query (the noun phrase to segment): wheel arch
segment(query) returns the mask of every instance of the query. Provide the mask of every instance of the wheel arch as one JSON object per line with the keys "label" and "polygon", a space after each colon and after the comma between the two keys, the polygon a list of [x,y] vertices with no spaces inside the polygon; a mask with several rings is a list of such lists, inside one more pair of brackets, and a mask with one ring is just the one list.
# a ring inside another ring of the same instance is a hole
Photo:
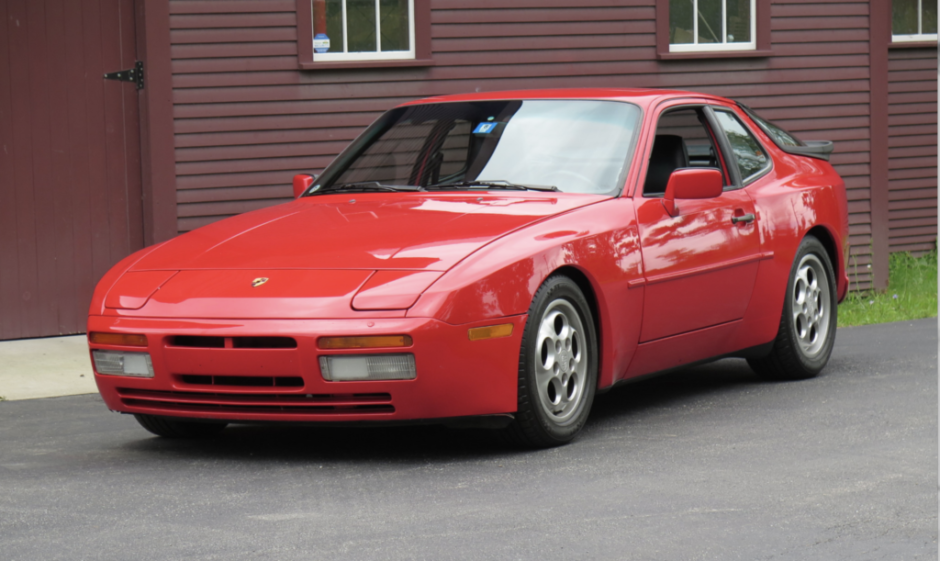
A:
{"label": "wheel arch", "polygon": [[823,245],[834,269],[836,279],[839,279],[843,272],[842,269],[843,266],[842,261],[839,257],[839,251],[834,237],[827,227],[820,225],[815,225],[803,237],[813,236]]}
{"label": "wheel arch", "polygon": [[556,275],[563,275],[571,279],[580,289],[588,303],[592,318],[597,343],[598,371],[597,382],[598,388],[602,386],[603,373],[605,365],[604,354],[604,338],[605,332],[602,327],[603,325],[596,290],[588,276],[580,269],[571,265],[564,265],[551,272],[545,280]]}

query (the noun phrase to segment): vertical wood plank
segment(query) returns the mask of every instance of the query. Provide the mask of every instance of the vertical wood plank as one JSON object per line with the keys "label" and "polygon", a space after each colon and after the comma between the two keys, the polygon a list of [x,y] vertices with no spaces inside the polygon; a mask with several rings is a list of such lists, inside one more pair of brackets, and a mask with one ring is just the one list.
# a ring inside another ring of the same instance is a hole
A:
{"label": "vertical wood plank", "polygon": [[58,309],[56,293],[56,251],[54,207],[50,205],[49,188],[52,178],[50,173],[51,159],[48,79],[45,71],[48,62],[45,2],[32,0],[28,5],[29,59],[29,110],[32,129],[31,140],[33,175],[32,193],[34,201],[34,216],[36,239],[37,281],[36,288],[38,321],[42,332],[58,333]]}
{"label": "vertical wood plank", "polygon": [[[105,83],[100,74],[89,76],[87,72],[81,82],[86,101],[85,110],[87,127],[85,131],[89,166],[90,208],[92,239],[92,277],[99,278],[105,273],[112,263],[112,251],[110,239],[111,221],[109,191],[107,187],[106,127],[103,92]],[[104,69],[101,18],[101,8],[99,0],[84,0],[82,17],[83,37],[83,48],[87,68]],[[127,84],[108,81],[107,86],[123,86]],[[117,30],[108,30],[110,35]]]}
{"label": "vertical wood plank", "polygon": [[50,146],[50,179],[49,184],[38,186],[53,217],[52,227],[55,233],[55,270],[54,274],[55,292],[51,300],[57,304],[58,333],[69,333],[82,318],[73,304],[76,298],[75,254],[73,250],[74,236],[70,190],[68,108],[67,58],[63,55],[67,52],[65,11],[62,0],[47,0],[46,48],[48,54],[46,64],[42,70],[47,84]]}
{"label": "vertical wood plank", "polygon": [[36,212],[33,195],[32,129],[30,111],[30,97],[29,46],[27,4],[26,0],[10,0],[8,5],[10,11],[8,25],[10,44],[10,73],[12,88],[13,163],[12,170],[15,188],[17,261],[15,265],[17,272],[19,304],[17,311],[19,329],[26,333],[41,333],[38,286],[37,237],[34,217]]}
{"label": "vertical wood plank", "polygon": [[[75,257],[75,276],[74,280],[76,299],[93,289],[93,246],[95,242],[92,227],[93,220],[91,211],[93,186],[89,177],[91,165],[88,156],[88,143],[85,133],[89,126],[86,114],[86,97],[84,82],[86,74],[95,74],[94,69],[89,69],[84,50],[83,29],[83,0],[65,0],[63,5],[67,22],[65,36],[68,47],[64,54],[66,61],[66,80],[68,84],[69,170],[69,200],[72,206],[71,220],[73,225],[72,250]],[[81,312],[80,318],[87,314],[87,306],[83,309],[75,302],[74,306]]]}
{"label": "vertical wood plank", "polygon": [[891,4],[880,0],[870,0],[869,5],[870,37],[870,72],[871,92],[870,113],[871,173],[872,267],[874,287],[879,290],[888,288],[889,258],[888,206],[889,185],[888,180],[888,44],[891,34]]}
{"label": "vertical wood plank", "polygon": [[[0,170],[5,170],[0,175],[0,243],[0,339],[15,337],[18,329],[20,298],[18,277],[19,267],[17,248],[18,233],[16,215],[18,195],[14,176],[14,152],[12,80],[1,80],[0,85]],[[0,77],[12,76],[10,64],[10,51],[12,40],[13,13],[8,8],[8,2],[0,2],[0,28],[3,32],[0,36]]]}

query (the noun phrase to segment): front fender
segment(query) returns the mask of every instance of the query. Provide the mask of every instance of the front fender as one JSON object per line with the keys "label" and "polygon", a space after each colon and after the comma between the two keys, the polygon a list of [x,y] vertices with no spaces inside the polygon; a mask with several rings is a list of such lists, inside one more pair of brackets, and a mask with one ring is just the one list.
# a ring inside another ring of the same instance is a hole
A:
{"label": "front fender", "polygon": [[589,283],[592,294],[585,295],[597,303],[597,322],[601,355],[600,387],[610,385],[626,368],[638,342],[643,300],[642,289],[629,289],[630,281],[643,277],[633,201],[624,198],[610,200],[578,209],[519,230],[482,248],[459,263],[426,290],[407,313],[408,317],[431,317],[457,325],[527,313],[535,292],[550,275],[564,267],[576,268]]}

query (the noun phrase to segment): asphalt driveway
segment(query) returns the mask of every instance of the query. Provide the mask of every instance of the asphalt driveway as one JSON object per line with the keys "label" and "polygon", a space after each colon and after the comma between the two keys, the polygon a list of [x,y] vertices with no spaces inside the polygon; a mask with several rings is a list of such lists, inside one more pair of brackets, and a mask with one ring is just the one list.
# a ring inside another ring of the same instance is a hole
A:
{"label": "asphalt driveway", "polygon": [[155,559],[545,559],[740,560],[783,559],[909,560],[938,558],[937,320],[924,320],[840,330],[833,359],[819,379],[773,384],[757,380],[742,360],[726,360],[621,387],[599,398],[585,431],[572,445],[545,451],[515,451],[479,433],[430,427],[383,429],[337,429],[230,427],[216,442],[172,441],[151,437],[129,417],[107,412],[97,395],[0,402],[0,558],[10,560]]}

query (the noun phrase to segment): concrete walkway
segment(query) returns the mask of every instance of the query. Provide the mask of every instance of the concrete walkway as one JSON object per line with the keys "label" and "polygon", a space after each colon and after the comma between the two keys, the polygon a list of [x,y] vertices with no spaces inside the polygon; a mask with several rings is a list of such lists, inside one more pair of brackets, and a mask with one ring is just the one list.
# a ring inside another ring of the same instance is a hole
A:
{"label": "concrete walkway", "polygon": [[5,400],[17,400],[94,393],[98,392],[92,371],[86,335],[5,341],[0,341],[0,396]]}

